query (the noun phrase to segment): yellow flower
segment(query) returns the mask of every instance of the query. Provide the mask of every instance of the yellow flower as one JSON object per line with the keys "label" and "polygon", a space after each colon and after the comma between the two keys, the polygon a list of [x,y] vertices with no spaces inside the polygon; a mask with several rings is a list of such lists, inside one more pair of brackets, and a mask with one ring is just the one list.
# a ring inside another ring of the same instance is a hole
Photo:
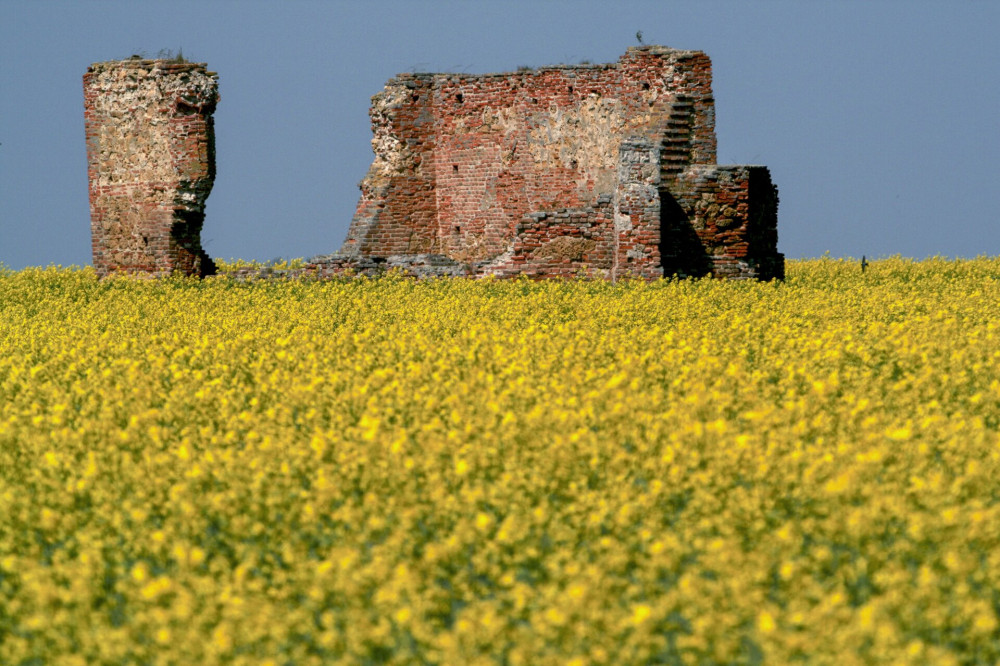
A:
{"label": "yellow flower", "polygon": [[757,620],[757,627],[760,632],[765,634],[769,634],[775,631],[776,627],[775,620],[772,614],[767,611],[762,611],[758,613]]}
{"label": "yellow flower", "polygon": [[632,623],[638,625],[646,621],[650,615],[652,610],[650,606],[643,604],[639,604],[634,608],[631,620]]}

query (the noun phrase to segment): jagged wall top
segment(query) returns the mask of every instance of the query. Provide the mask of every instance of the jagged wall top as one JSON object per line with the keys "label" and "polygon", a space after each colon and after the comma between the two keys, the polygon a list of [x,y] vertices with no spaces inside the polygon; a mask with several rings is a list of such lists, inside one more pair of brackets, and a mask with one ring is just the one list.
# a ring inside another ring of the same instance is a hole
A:
{"label": "jagged wall top", "polygon": [[657,46],[631,47],[616,63],[541,67],[497,74],[419,73],[401,74],[388,81],[383,91],[373,97],[371,111],[375,159],[361,184],[362,197],[342,252],[349,255],[440,254],[458,261],[475,262],[495,258],[506,252],[523,216],[530,212],[594,205],[615,191],[620,148],[625,137],[643,136],[658,142],[673,121],[683,123],[686,132],[670,147],[684,164],[714,164],[716,147],[710,61],[704,53]]}

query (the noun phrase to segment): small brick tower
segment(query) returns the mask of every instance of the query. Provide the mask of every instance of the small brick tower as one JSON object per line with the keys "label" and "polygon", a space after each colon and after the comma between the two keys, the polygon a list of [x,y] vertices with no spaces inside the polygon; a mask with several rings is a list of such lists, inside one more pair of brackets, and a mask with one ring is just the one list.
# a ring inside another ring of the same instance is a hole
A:
{"label": "small brick tower", "polygon": [[136,58],[92,64],[83,78],[91,219],[93,263],[99,277],[114,272],[148,273],[161,276],[176,272],[201,276],[214,273],[215,265],[202,248],[200,240],[205,201],[213,186],[215,171],[213,113],[219,99],[217,74],[207,71],[205,64],[162,59],[150,60]]}

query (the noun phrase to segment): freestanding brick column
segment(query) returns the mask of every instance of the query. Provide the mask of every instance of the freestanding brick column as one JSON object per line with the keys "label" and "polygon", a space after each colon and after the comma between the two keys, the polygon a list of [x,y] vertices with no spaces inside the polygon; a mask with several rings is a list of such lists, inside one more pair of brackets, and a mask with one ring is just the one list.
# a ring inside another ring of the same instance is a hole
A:
{"label": "freestanding brick column", "polygon": [[205,201],[213,186],[215,171],[213,113],[219,99],[217,74],[206,70],[206,64],[169,60],[147,60],[136,58],[92,64],[83,78],[84,90],[93,262],[99,277],[114,272],[142,272],[160,276],[176,272],[201,276],[214,273],[215,265],[202,248],[200,240]]}

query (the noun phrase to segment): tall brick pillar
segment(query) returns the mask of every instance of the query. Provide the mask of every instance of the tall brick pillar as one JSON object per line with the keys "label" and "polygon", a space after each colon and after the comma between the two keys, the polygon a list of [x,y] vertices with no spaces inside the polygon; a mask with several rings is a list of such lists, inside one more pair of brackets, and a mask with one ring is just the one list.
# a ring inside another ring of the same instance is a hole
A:
{"label": "tall brick pillar", "polygon": [[200,234],[203,223],[205,201],[213,186],[215,171],[213,113],[219,99],[217,74],[207,71],[204,63],[133,59],[92,64],[83,78],[91,219],[93,264],[100,277],[116,271],[148,273],[159,276],[176,272],[201,276],[214,273],[215,265],[201,247]]}

